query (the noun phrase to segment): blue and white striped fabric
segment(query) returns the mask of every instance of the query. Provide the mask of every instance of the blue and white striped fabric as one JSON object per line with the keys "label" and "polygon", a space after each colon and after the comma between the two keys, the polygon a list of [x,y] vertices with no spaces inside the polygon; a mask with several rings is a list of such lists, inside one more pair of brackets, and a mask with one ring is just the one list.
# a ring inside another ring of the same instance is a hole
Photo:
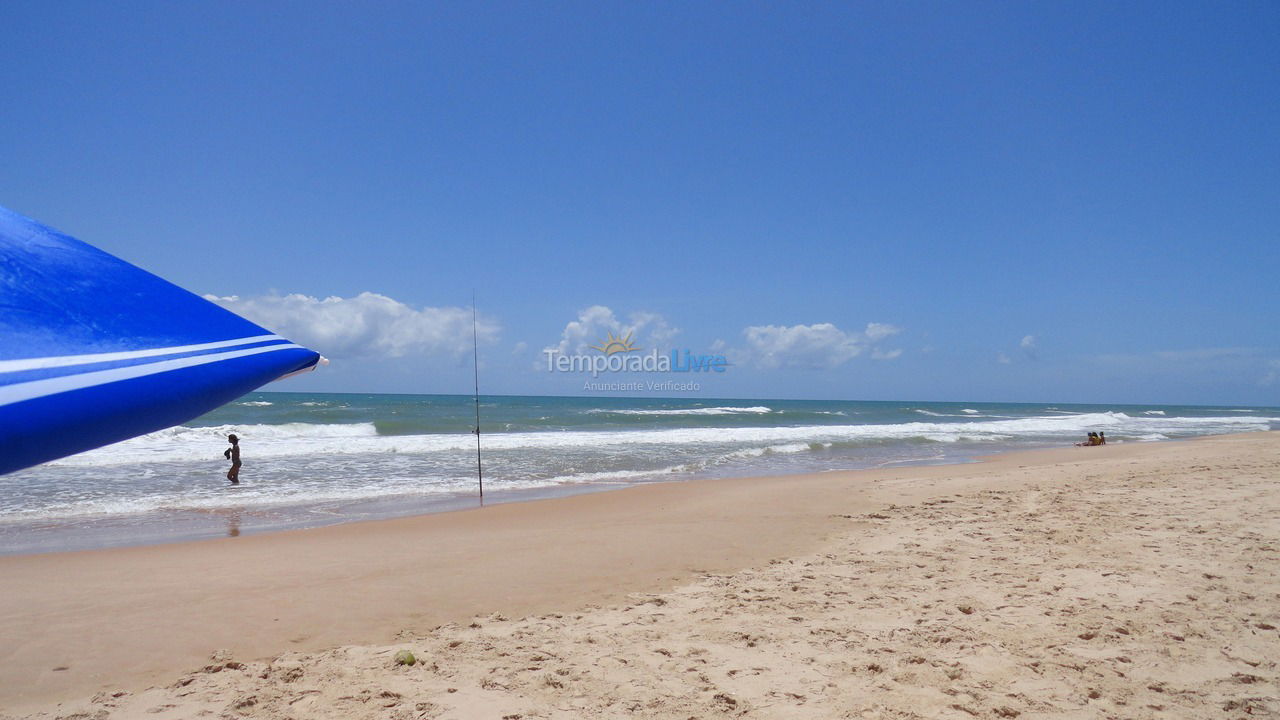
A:
{"label": "blue and white striped fabric", "polygon": [[0,207],[0,474],[185,422],[283,376],[315,368],[319,354],[297,345],[179,287],[82,242]]}

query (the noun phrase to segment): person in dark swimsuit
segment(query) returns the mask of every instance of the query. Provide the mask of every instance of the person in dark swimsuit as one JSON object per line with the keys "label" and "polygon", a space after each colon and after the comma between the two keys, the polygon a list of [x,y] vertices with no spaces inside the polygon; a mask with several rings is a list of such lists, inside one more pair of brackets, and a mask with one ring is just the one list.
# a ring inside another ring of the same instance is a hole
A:
{"label": "person in dark swimsuit", "polygon": [[227,478],[231,484],[238,484],[238,474],[241,466],[240,451],[238,443],[238,437],[232,434],[227,437],[232,446],[224,451],[224,457],[232,461],[232,465],[227,474]]}

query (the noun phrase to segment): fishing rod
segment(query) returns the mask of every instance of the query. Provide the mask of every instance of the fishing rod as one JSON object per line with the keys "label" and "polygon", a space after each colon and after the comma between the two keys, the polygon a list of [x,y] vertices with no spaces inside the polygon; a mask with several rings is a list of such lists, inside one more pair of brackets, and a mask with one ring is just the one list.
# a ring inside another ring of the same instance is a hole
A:
{"label": "fishing rod", "polygon": [[475,417],[476,421],[474,431],[476,438],[476,450],[477,474],[479,489],[479,496],[483,501],[483,480],[481,450],[481,440],[479,390],[478,361],[478,335],[477,331],[475,294],[473,289],[473,301],[472,305],[473,315],[473,361],[475,384],[474,402],[475,406]]}

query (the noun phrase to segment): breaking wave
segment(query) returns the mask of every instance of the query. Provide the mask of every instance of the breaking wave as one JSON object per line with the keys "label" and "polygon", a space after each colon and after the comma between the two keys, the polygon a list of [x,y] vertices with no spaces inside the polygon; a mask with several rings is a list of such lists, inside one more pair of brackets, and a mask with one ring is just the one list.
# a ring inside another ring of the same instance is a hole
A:
{"label": "breaking wave", "polygon": [[[1260,417],[1189,417],[1131,416],[1117,411],[1010,419],[974,420],[963,422],[909,422],[892,424],[710,427],[614,430],[577,430],[491,433],[483,437],[485,451],[562,452],[610,447],[620,452],[662,452],[663,448],[723,447],[762,448],[800,443],[855,443],[920,440],[943,443],[1029,440],[1051,442],[1068,441],[1091,430],[1104,429],[1114,440],[1155,435],[1177,437],[1270,429],[1280,418]],[[307,456],[320,458],[358,454],[424,454],[473,450],[476,442],[470,434],[382,435],[374,423],[328,424],[291,423],[278,425],[225,425],[210,427],[175,427],[56,461],[51,466],[89,466],[133,463],[213,460],[221,456],[228,434],[238,434],[247,459]],[[770,412],[764,407],[736,409],[740,412]],[[709,411],[728,408],[698,408]]]}

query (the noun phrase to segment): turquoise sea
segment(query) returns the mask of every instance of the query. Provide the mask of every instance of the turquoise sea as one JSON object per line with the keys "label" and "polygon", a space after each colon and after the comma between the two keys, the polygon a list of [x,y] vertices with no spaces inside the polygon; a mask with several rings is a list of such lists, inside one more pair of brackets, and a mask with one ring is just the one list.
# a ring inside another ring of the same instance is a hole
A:
{"label": "turquoise sea", "polygon": [[[0,555],[184,540],[474,507],[478,505],[473,400],[470,396],[255,393],[187,424],[0,478]],[[1280,408],[1031,404],[482,396],[481,417],[486,504],[599,490],[639,483],[967,461],[979,455],[1013,449],[1071,445],[1091,430],[1105,431],[1111,443],[1149,442],[1280,428]],[[244,464],[239,487],[226,483],[226,434],[240,436]]]}

